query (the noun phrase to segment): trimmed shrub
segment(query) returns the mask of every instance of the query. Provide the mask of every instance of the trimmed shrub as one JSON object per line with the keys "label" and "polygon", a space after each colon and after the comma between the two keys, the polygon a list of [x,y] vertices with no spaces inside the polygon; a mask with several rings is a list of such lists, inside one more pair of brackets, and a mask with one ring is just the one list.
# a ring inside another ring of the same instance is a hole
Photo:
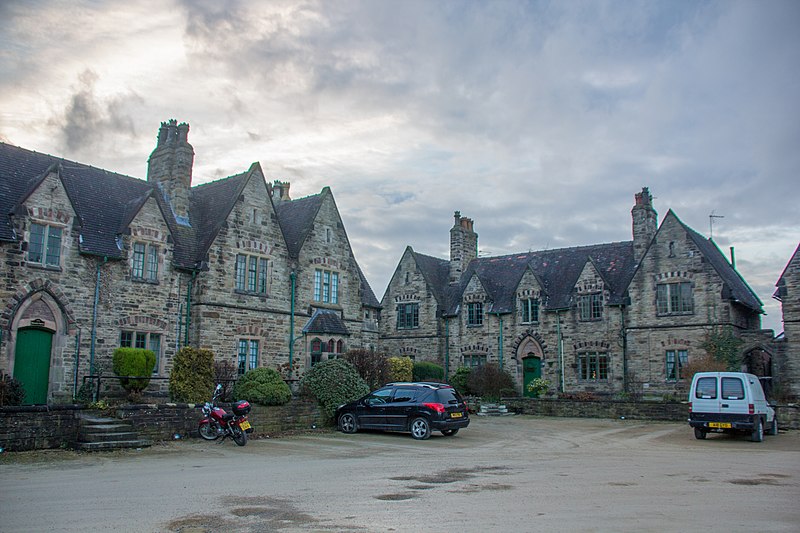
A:
{"label": "trimmed shrub", "polygon": [[514,379],[508,373],[501,369],[495,364],[491,363],[473,369],[468,380],[468,387],[472,393],[479,396],[485,400],[494,401],[499,400],[502,395],[516,395]]}
{"label": "trimmed shrub", "polygon": [[291,398],[291,392],[289,387],[283,380],[279,372],[273,369],[263,367],[248,371],[237,381],[233,388],[233,397],[238,400],[243,400],[262,405],[285,405]]}
{"label": "trimmed shrub", "polygon": [[413,381],[428,382],[442,382],[444,379],[444,371],[443,367],[432,362],[422,361],[422,362],[413,362],[412,377]]}
{"label": "trimmed shrub", "polygon": [[25,391],[21,382],[18,380],[7,374],[0,372],[0,407],[5,406],[17,406],[22,404],[25,396]]}
{"label": "trimmed shrub", "polygon": [[341,359],[335,359],[321,362],[315,365],[307,371],[301,381],[302,389],[317,399],[322,409],[323,414],[330,420],[334,418],[336,408],[340,405],[357,399],[369,393],[370,389],[366,382],[360,376],[351,363]]}
{"label": "trimmed shrub", "polygon": [[211,398],[214,388],[214,355],[212,351],[187,346],[181,349],[175,356],[169,380],[169,390],[170,396],[173,401],[192,403],[203,403]]}
{"label": "trimmed shrub", "polygon": [[450,384],[462,395],[471,395],[473,394],[469,387],[469,381],[472,371],[471,367],[459,367],[454,375],[450,380]]}
{"label": "trimmed shrub", "polygon": [[353,349],[344,354],[344,359],[352,364],[358,373],[371,389],[376,389],[391,381],[390,372],[390,368],[387,355],[383,353],[362,349]]}
{"label": "trimmed shrub", "polygon": [[389,365],[389,381],[396,382],[407,382],[413,380],[413,361],[408,357],[389,357],[388,361]]}
{"label": "trimmed shrub", "polygon": [[[114,350],[112,360],[112,369],[115,375],[122,377],[150,377],[153,372],[156,360],[154,352],[150,350],[138,348],[131,348],[123,347]],[[121,379],[120,384],[128,393],[137,394],[148,387],[150,379]]]}

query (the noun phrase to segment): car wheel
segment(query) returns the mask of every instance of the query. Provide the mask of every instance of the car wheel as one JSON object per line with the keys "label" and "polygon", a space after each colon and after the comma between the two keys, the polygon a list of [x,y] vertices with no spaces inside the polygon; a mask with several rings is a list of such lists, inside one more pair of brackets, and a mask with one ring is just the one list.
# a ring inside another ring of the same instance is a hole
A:
{"label": "car wheel", "polygon": [[694,434],[696,439],[700,440],[704,440],[706,437],[706,431],[703,430],[699,428],[694,428]]}
{"label": "car wheel", "polygon": [[755,418],[754,423],[754,427],[751,434],[751,441],[756,442],[762,442],[764,434],[764,429],[762,421],[760,416]]}
{"label": "car wheel", "polygon": [[429,438],[431,433],[430,428],[430,424],[426,418],[422,417],[419,417],[414,419],[411,423],[410,428],[411,434],[414,439],[420,440],[424,440]]}
{"label": "car wheel", "polygon": [[350,434],[354,433],[358,430],[355,416],[351,413],[344,413],[339,419],[339,426],[340,430],[344,433]]}
{"label": "car wheel", "polygon": [[767,432],[768,435],[778,435],[778,423],[776,415],[773,419]]}
{"label": "car wheel", "polygon": [[457,434],[459,430],[456,428],[457,429],[452,429],[442,430],[441,434],[442,433],[445,436],[453,436]]}

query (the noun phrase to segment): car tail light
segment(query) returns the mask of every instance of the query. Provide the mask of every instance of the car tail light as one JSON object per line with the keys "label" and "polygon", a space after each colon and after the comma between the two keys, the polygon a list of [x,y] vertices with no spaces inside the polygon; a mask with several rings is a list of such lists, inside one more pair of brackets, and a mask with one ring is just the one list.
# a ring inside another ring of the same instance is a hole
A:
{"label": "car tail light", "polygon": [[748,407],[750,416],[751,415],[753,415],[755,411],[754,408],[754,404],[749,404]]}
{"label": "car tail light", "polygon": [[423,405],[428,408],[432,409],[438,413],[444,413],[445,411],[445,407],[443,404],[439,403],[424,403]]}
{"label": "car tail light", "polygon": [[691,413],[692,411],[692,402],[689,402],[688,405],[688,412]]}

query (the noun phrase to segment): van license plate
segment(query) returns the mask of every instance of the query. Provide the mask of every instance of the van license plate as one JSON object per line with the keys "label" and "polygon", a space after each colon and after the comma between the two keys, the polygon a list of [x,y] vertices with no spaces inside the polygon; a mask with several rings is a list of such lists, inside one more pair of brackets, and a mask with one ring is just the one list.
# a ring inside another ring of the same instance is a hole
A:
{"label": "van license plate", "polygon": [[732,428],[731,423],[713,422],[711,422],[707,425],[711,428]]}
{"label": "van license plate", "polygon": [[462,413],[458,412],[454,412],[450,414],[451,418],[460,418],[464,415]]}

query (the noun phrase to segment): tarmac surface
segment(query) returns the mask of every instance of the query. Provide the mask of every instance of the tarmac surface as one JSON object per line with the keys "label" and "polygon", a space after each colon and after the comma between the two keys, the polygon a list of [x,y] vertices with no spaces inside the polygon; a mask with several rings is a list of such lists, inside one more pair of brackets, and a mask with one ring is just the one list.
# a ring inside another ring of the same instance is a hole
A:
{"label": "tarmac surface", "polygon": [[139,450],[85,453],[58,451],[3,453],[0,457],[0,532],[54,531],[183,532],[409,532],[432,531],[484,532],[501,531],[799,531],[800,517],[800,431],[788,431],[755,444],[746,438],[712,434],[704,441],[696,440],[688,424],[592,419],[474,416],[470,426],[451,438],[436,434],[426,441],[414,441],[409,435],[366,432],[350,435],[324,430],[286,437],[251,439],[246,446],[186,439]]}

